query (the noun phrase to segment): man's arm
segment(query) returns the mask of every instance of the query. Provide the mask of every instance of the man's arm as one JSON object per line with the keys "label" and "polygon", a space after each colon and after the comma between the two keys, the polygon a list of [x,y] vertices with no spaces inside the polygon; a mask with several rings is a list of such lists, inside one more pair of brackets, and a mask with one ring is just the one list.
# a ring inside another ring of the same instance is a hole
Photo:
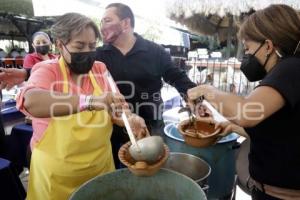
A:
{"label": "man's arm", "polygon": [[162,66],[163,73],[163,77],[164,81],[173,86],[174,86],[181,95],[186,95],[188,89],[195,87],[196,85],[195,83],[191,81],[184,71],[179,68],[174,66],[171,60],[171,56],[166,52],[162,49],[161,55],[160,62]]}

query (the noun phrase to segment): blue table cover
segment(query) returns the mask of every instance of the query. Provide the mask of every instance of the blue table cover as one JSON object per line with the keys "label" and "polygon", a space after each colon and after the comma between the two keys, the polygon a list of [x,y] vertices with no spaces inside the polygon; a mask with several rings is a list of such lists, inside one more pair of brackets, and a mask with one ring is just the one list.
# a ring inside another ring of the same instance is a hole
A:
{"label": "blue table cover", "polygon": [[0,199],[19,200],[24,200],[26,196],[26,193],[24,188],[13,165],[11,162],[5,159],[0,158]]}

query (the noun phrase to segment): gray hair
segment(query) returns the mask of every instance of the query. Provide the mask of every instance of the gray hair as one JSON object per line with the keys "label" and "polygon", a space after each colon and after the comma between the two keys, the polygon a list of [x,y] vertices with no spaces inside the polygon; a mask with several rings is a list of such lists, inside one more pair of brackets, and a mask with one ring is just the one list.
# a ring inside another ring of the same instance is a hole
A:
{"label": "gray hair", "polygon": [[94,30],[96,37],[96,38],[100,38],[100,33],[96,24],[89,18],[85,16],[78,13],[67,13],[58,18],[56,22],[51,28],[51,34],[54,40],[54,41],[59,40],[60,40],[65,44],[67,44],[71,39],[72,34],[77,35],[81,33],[86,27],[90,27]]}

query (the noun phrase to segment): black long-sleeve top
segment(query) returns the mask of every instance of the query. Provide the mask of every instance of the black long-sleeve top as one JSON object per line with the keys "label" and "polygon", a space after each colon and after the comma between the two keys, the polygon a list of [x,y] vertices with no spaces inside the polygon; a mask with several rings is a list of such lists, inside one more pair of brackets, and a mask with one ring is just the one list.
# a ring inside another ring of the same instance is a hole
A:
{"label": "black long-sleeve top", "polygon": [[186,94],[188,89],[196,86],[187,76],[185,72],[173,65],[170,55],[164,50],[164,48],[157,44],[147,40],[136,34],[135,35],[137,39],[132,49],[124,56],[117,48],[112,45],[105,45],[97,49],[97,60],[104,62],[116,82],[121,93],[125,96],[127,101],[135,112],[147,120],[155,120],[160,119],[163,106],[162,103],[160,91],[163,84],[162,79],[166,82],[175,87],[181,95]]}

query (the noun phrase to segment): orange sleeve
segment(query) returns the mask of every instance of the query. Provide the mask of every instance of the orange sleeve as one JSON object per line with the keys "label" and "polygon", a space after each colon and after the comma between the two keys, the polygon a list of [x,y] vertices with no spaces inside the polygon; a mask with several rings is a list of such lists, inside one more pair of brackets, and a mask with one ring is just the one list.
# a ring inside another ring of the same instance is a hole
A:
{"label": "orange sleeve", "polygon": [[22,88],[16,99],[17,103],[17,108],[22,112],[27,115],[31,115],[28,113],[24,107],[24,96],[27,91],[31,89],[36,88],[48,90],[54,90],[56,79],[57,81],[57,67],[52,63],[50,64],[43,62],[39,63],[37,63],[33,68],[31,72],[31,74],[27,84],[26,84],[24,88]]}
{"label": "orange sleeve", "polygon": [[107,79],[107,75],[108,71],[105,64],[101,62],[97,61],[95,61],[95,67],[93,69],[93,73],[96,79],[98,84],[100,85],[102,90],[107,92],[108,91],[112,91],[110,87]]}

